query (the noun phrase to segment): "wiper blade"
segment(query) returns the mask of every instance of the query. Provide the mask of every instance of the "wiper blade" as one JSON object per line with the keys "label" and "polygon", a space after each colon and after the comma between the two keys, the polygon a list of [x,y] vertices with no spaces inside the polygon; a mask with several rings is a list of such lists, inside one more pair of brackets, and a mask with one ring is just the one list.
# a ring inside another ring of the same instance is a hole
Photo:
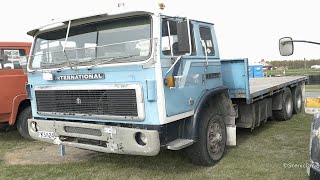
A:
{"label": "wiper blade", "polygon": [[[108,59],[104,59],[93,65],[88,68],[88,70],[89,70],[95,67],[96,66],[97,66],[104,63],[109,62],[115,59],[116,58],[110,58]],[[95,60],[91,60],[90,62],[92,62],[96,60],[95,58]]]}
{"label": "wiper blade", "polygon": [[88,58],[87,60],[77,61],[71,61],[70,63],[73,65],[78,65],[85,64],[93,62],[97,60],[96,58],[89,58],[91,59]]}
{"label": "wiper blade", "polygon": [[67,64],[67,62],[52,63],[46,63],[42,62],[40,67],[43,68],[54,68],[51,66],[59,66]]}
{"label": "wiper blade", "polygon": [[[134,57],[138,57],[138,55],[131,55],[129,56],[125,56],[115,57],[107,59],[103,59],[101,60],[97,63],[89,67],[88,69],[91,69],[97,66],[111,61],[119,59],[124,59]],[[95,60],[90,61],[92,62]]]}
{"label": "wiper blade", "polygon": [[68,23],[68,26],[66,35],[63,49],[64,56],[65,56],[69,66],[70,66],[71,70],[72,68],[72,66],[69,60],[65,50],[67,45],[67,42],[68,38],[71,25],[71,19]]}

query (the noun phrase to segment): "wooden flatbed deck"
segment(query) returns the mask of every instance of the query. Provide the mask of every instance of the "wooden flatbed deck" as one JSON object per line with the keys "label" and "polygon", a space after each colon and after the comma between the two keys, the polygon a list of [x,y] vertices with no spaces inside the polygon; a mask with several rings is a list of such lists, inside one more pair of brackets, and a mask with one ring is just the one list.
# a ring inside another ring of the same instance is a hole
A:
{"label": "wooden flatbed deck", "polygon": [[307,77],[305,76],[288,76],[284,77],[279,77],[259,78],[250,78],[249,81],[250,95],[251,101],[255,101],[257,99],[261,99],[267,96],[269,96],[282,90],[282,88],[289,86],[293,86],[299,83],[307,81]]}

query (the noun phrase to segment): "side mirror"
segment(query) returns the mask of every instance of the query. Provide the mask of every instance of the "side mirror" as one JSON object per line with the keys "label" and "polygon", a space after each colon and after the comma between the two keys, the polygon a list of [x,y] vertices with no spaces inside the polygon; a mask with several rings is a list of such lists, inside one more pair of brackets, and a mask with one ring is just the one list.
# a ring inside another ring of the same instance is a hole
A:
{"label": "side mirror", "polygon": [[284,37],[279,40],[279,47],[280,55],[283,56],[289,56],[293,54],[294,50],[293,39],[290,37]]}
{"label": "side mirror", "polygon": [[190,48],[191,49],[190,29],[188,21],[183,21],[178,23],[177,24],[177,32],[178,40],[177,45],[178,53],[181,54],[191,54]]}
{"label": "side mirror", "polygon": [[320,113],[320,97],[316,98],[317,97],[313,97],[309,98],[306,98],[305,101],[305,112],[308,114],[313,114]]}

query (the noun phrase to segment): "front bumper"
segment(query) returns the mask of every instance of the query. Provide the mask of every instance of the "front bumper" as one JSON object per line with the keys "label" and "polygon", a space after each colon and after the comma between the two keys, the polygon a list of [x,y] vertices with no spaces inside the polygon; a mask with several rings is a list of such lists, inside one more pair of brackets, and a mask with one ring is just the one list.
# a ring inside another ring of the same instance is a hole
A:
{"label": "front bumper", "polygon": [[[126,154],[135,155],[153,156],[158,154],[160,150],[160,140],[158,131],[154,130],[150,130],[130,128],[87,123],[71,122],[50,120],[36,119],[29,119],[28,122],[30,136],[34,139],[55,144],[75,147],[79,148],[108,153]],[[46,138],[40,137],[40,132],[52,132],[55,137]],[[140,135],[143,134],[146,143],[141,144],[137,139],[137,135]],[[36,123],[36,130],[30,125]]]}

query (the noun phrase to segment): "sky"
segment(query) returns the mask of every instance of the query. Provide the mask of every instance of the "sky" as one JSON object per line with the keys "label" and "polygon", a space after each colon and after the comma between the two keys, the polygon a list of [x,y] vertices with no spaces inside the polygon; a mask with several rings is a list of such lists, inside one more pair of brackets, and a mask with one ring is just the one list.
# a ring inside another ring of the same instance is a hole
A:
{"label": "sky", "polygon": [[248,58],[251,63],[258,62],[262,59],[269,60],[275,60],[316,59],[320,58],[320,46],[302,43],[295,43],[295,51],[293,56],[287,57],[280,56],[278,48],[278,44],[279,38],[289,36],[297,40],[308,40],[320,42],[320,27],[319,14],[320,0],[250,0],[198,0],[194,1],[168,0],[92,0],[88,1],[66,0],[56,0],[52,1],[34,0],[22,1],[24,0],[4,0],[1,4],[1,9],[0,14],[1,18],[0,33],[0,41],[25,41],[30,42],[34,39],[26,34],[31,29],[47,24],[53,19],[65,19],[104,11],[108,12],[110,9],[117,8],[117,4],[120,2],[133,6],[138,9],[144,6],[157,6],[158,2],[164,2],[166,6],[165,9],[171,15],[177,15],[186,16],[198,20],[208,21],[215,24],[216,35],[218,40],[220,55],[222,59],[243,58]]}

